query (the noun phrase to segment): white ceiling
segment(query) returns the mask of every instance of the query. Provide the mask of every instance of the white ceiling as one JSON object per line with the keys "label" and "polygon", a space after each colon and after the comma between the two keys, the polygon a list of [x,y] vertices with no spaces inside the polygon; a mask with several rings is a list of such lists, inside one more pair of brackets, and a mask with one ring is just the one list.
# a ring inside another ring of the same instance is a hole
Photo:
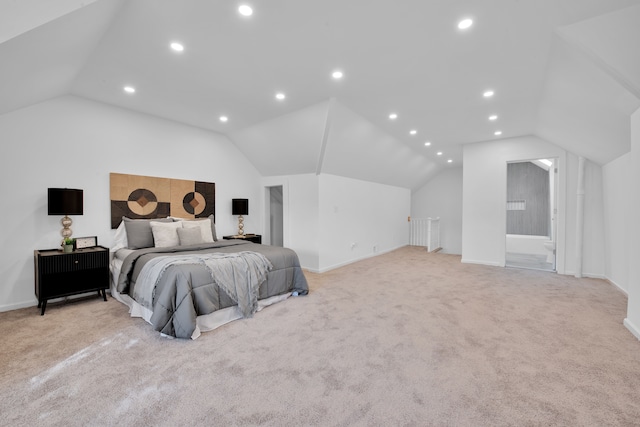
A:
{"label": "white ceiling", "polygon": [[[11,29],[0,34],[0,114],[59,95],[68,93],[227,134],[264,175],[324,172],[415,188],[442,168],[462,164],[462,144],[526,135],[539,136],[601,164],[629,151],[629,114],[640,106],[640,58],[636,52],[640,36],[640,0],[348,0],[293,0],[247,1],[255,10],[249,19],[236,13],[240,1],[164,0],[63,0],[57,13],[46,0],[29,0],[32,8],[39,2],[45,12],[37,14],[0,4],[0,22],[13,22]],[[473,17],[474,25],[465,32],[455,26],[464,17]],[[169,42],[180,41],[186,48],[181,54],[169,50]],[[339,68],[346,74],[341,81],[332,80],[331,71]],[[282,102],[274,100],[275,91],[284,91],[288,97]],[[135,95],[124,94],[123,85],[136,86]],[[486,100],[482,94],[488,88],[495,90],[495,97]],[[389,121],[389,112],[398,112],[398,120]],[[217,120],[222,113],[230,118],[225,124]],[[487,119],[492,113],[500,117],[493,123]],[[278,163],[275,152],[288,161]]]}

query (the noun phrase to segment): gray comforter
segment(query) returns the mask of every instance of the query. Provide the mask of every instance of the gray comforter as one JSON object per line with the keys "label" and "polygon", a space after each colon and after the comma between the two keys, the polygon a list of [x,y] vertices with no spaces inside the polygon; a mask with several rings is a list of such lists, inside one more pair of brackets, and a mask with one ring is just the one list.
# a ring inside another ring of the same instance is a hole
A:
{"label": "gray comforter", "polygon": [[[211,270],[199,263],[170,265],[162,274],[159,281],[154,284],[154,296],[149,308],[153,311],[151,322],[155,329],[165,334],[189,339],[196,328],[196,316],[208,314],[220,309],[236,305],[232,298],[221,288],[211,274]],[[154,258],[174,254],[182,259],[188,254],[227,253],[234,253],[246,251],[256,252],[265,256],[272,263],[272,269],[268,272],[266,280],[258,287],[258,300],[295,291],[302,296],[308,294],[308,285],[303,273],[296,253],[290,249],[266,245],[262,245],[240,240],[224,240],[206,244],[165,248],[149,248],[137,250],[125,258],[118,280],[117,290],[122,293],[126,293],[133,297],[138,278],[145,263]]]}

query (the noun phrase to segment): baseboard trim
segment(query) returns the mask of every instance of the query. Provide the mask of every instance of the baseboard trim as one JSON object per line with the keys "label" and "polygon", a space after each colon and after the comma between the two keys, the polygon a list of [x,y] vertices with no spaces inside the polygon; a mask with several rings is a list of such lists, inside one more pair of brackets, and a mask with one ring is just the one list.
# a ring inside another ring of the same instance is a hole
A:
{"label": "baseboard trim", "polygon": [[37,306],[37,301],[35,300],[30,300],[32,301],[28,301],[14,304],[0,306],[0,312],[3,312],[15,310],[24,308],[33,307]]}
{"label": "baseboard trim", "polygon": [[623,287],[618,284],[613,280],[607,277],[604,279],[616,288],[621,292],[628,297],[628,293]]}
{"label": "baseboard trim", "polygon": [[338,268],[358,262],[367,259],[382,255],[393,251],[402,248],[408,245],[403,245],[397,247],[369,254],[350,260],[344,262],[319,269],[316,273],[324,273]]}
{"label": "baseboard trim", "polygon": [[627,318],[625,318],[623,322],[624,326],[639,340],[640,340],[640,329],[639,329]]}
{"label": "baseboard trim", "polygon": [[[604,275],[585,272],[582,273],[582,278],[591,278],[607,280],[609,279]],[[570,276],[574,276],[575,278],[575,272],[571,271],[566,271],[562,274],[565,275]]]}
{"label": "baseboard trim", "polygon": [[504,267],[504,264],[497,262],[482,261],[478,260],[473,260],[462,258],[461,261],[463,263],[473,264],[484,265],[499,267]]}
{"label": "baseboard trim", "polygon": [[[77,294],[64,297],[55,298],[47,300],[47,304],[54,304],[63,301],[73,301],[77,299],[85,298],[89,295],[95,295],[95,291],[90,291],[79,294]],[[19,303],[10,305],[0,306],[0,312],[10,311],[20,309],[33,307],[37,307],[38,301],[34,299],[33,301]],[[110,289],[105,290],[110,293]]]}

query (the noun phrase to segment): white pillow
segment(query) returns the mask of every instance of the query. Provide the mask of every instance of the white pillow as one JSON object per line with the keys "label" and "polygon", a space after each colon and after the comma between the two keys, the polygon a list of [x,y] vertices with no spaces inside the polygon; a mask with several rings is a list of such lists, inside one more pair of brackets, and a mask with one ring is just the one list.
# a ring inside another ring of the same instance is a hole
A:
{"label": "white pillow", "polygon": [[178,228],[182,228],[182,222],[161,222],[151,221],[150,223],[153,235],[155,247],[164,247],[179,246],[180,243],[177,231]]}
{"label": "white pillow", "polygon": [[124,248],[128,246],[127,237],[124,219],[118,227],[115,232],[114,239],[113,237],[112,247],[110,248],[111,252],[115,252],[119,249]]}
{"label": "white pillow", "polygon": [[183,228],[185,227],[176,229],[179,237],[180,246],[191,245],[202,244],[203,242],[201,234],[200,229],[192,227],[193,228]]}
{"label": "white pillow", "polygon": [[201,232],[203,242],[208,243],[214,243],[212,232],[210,219],[206,218],[201,220],[188,220],[182,221],[183,228],[194,228],[199,227]]}

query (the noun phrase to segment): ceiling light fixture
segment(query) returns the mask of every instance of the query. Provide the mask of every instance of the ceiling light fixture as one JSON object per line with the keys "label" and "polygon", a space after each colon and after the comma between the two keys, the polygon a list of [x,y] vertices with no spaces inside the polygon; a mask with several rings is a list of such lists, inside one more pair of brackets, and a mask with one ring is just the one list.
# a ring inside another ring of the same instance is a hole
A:
{"label": "ceiling light fixture", "polygon": [[252,15],[253,14],[253,10],[250,6],[246,5],[241,5],[240,7],[239,5],[238,11],[240,14],[246,17],[248,17]]}
{"label": "ceiling light fixture", "polygon": [[226,122],[228,121],[228,117],[223,115],[224,116],[220,116],[219,119],[222,122]]}
{"label": "ceiling light fixture", "polygon": [[502,131],[498,130],[499,131],[494,132],[494,135],[498,136],[502,135]]}
{"label": "ceiling light fixture", "polygon": [[275,95],[276,99],[280,100],[284,100],[286,97],[284,93],[278,93]]}
{"label": "ceiling light fixture", "polygon": [[431,142],[428,141],[423,144],[428,147],[429,146],[431,146]]}
{"label": "ceiling light fixture", "polygon": [[134,87],[130,86],[125,86],[124,89],[124,91],[130,94],[132,94],[136,91]]}
{"label": "ceiling light fixture", "polygon": [[463,30],[466,29],[467,29],[472,26],[474,20],[467,18],[462,20],[458,23],[458,28]]}
{"label": "ceiling light fixture", "polygon": [[487,98],[492,97],[494,95],[494,91],[492,90],[486,90],[483,94],[484,97]]}
{"label": "ceiling light fixture", "polygon": [[389,119],[393,120],[397,119],[398,115],[396,113],[392,113],[389,115]]}
{"label": "ceiling light fixture", "polygon": [[490,117],[489,115],[489,120],[492,121],[494,121],[498,119],[498,116],[496,115],[491,115]]}
{"label": "ceiling light fixture", "polygon": [[411,130],[409,133],[412,135],[416,135],[417,134],[417,130]]}
{"label": "ceiling light fixture", "polygon": [[454,161],[452,159],[448,159],[447,161],[448,163],[452,163]]}
{"label": "ceiling light fixture", "polygon": [[339,70],[337,70],[332,73],[332,77],[335,79],[341,79],[343,76],[343,72]]}
{"label": "ceiling light fixture", "polygon": [[174,42],[170,44],[171,49],[172,49],[177,52],[181,52],[184,50],[184,46],[182,44],[175,42]]}
{"label": "ceiling light fixture", "polygon": [[443,154],[444,153],[440,151],[436,153],[438,156],[442,156]]}

